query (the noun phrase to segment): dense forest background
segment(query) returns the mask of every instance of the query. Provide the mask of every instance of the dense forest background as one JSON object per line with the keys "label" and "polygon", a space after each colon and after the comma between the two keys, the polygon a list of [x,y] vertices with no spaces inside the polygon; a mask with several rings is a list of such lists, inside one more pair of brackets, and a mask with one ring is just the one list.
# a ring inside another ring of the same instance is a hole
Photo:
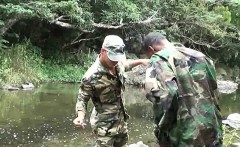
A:
{"label": "dense forest background", "polygon": [[188,47],[201,51],[211,57],[217,63],[223,64],[233,69],[239,69],[240,51],[240,0],[0,0],[0,85],[9,84],[17,84],[25,82],[63,81],[74,82],[79,81],[84,72],[94,59],[99,51],[104,37],[109,34],[115,34],[121,36],[124,40],[127,46],[127,52],[135,54],[140,57],[143,52],[141,49],[141,42],[145,35],[151,31],[158,31],[164,33],[171,42],[179,42]]}

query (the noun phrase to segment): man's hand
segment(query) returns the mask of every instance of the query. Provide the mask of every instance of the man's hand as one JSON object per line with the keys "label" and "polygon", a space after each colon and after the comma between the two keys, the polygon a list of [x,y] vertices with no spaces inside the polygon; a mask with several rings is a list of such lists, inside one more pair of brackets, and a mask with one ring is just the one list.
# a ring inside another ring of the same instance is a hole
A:
{"label": "man's hand", "polygon": [[144,64],[145,66],[148,65],[148,64],[150,60],[148,59],[140,59],[140,60],[143,66]]}
{"label": "man's hand", "polygon": [[76,127],[77,127],[86,128],[84,127],[88,124],[86,124],[84,118],[80,117],[76,117],[78,118],[75,118],[73,122]]}
{"label": "man's hand", "polygon": [[132,68],[137,66],[140,65],[146,65],[144,66],[148,65],[148,64],[150,60],[148,59],[136,59],[134,60],[130,60],[131,64],[131,66]]}
{"label": "man's hand", "polygon": [[78,111],[77,114],[78,117],[74,119],[74,121],[73,122],[76,127],[77,127],[86,128],[84,127],[88,124],[85,123],[85,118],[84,120],[85,116],[85,113],[81,111]]}

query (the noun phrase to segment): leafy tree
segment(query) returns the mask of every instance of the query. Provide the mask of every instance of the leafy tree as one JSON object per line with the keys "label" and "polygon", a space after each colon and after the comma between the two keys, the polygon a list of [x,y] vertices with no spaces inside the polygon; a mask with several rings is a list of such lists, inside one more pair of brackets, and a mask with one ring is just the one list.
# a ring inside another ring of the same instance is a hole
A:
{"label": "leafy tree", "polygon": [[34,45],[41,48],[41,55],[45,59],[57,58],[71,54],[80,54],[88,49],[97,50],[101,48],[102,41],[105,35],[110,34],[116,34],[124,38],[130,52],[141,53],[141,42],[145,34],[153,30],[163,32],[171,41],[180,42],[186,46],[202,51],[212,57],[217,62],[221,62],[233,66],[240,61],[239,37],[240,21],[240,0],[144,0],[20,0],[0,0],[0,48],[10,47],[23,42],[27,39]]}

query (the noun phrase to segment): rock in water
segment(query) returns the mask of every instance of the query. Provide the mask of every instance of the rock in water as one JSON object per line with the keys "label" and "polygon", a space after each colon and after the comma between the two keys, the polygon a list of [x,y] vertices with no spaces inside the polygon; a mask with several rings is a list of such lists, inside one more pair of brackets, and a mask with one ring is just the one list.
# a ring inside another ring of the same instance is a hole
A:
{"label": "rock in water", "polygon": [[22,84],[21,87],[25,90],[29,90],[30,88],[30,90],[34,88],[35,86],[31,83],[25,83],[27,84]]}
{"label": "rock in water", "polygon": [[20,90],[19,89],[18,87],[8,86],[5,86],[1,87],[1,89],[6,90],[12,91],[16,90]]}
{"label": "rock in water", "polygon": [[227,119],[222,121],[223,124],[226,124],[236,129],[240,129],[240,114],[236,113],[232,113],[234,114],[230,114],[227,118]]}
{"label": "rock in water", "polygon": [[240,142],[236,142],[236,143],[231,144],[235,146],[237,147],[240,147]]}
{"label": "rock in water", "polygon": [[150,146],[146,145],[141,141],[140,141],[135,144],[130,144],[129,147],[148,147]]}
{"label": "rock in water", "polygon": [[238,84],[233,82],[234,81],[224,81],[218,80],[217,82],[219,90],[220,93],[224,93],[229,94],[235,92],[238,88]]}

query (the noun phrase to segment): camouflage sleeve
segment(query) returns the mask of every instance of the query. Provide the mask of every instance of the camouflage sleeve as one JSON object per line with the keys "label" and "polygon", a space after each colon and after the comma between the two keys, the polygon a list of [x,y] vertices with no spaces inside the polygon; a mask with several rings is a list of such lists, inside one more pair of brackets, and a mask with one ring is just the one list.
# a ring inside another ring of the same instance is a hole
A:
{"label": "camouflage sleeve", "polygon": [[87,110],[87,105],[89,100],[92,96],[92,88],[91,84],[89,84],[83,81],[80,86],[78,95],[77,99],[76,108],[76,112],[81,111],[83,111],[85,114]]}
{"label": "camouflage sleeve", "polygon": [[155,62],[151,62],[146,72],[145,86],[146,92],[146,98],[153,102],[159,103],[162,107],[165,112],[170,106],[172,102],[172,100],[174,96],[177,92],[177,87],[175,75],[170,66],[168,62],[160,59],[160,61]]}
{"label": "camouflage sleeve", "polygon": [[124,68],[123,71],[126,72],[132,70],[133,66],[132,65],[132,61],[134,60],[129,59],[122,62],[117,63],[120,65],[118,66]]}
{"label": "camouflage sleeve", "polygon": [[218,90],[217,82],[216,73],[215,67],[212,60],[208,58],[206,58],[206,62],[207,62],[206,64],[207,68],[208,82],[210,89],[211,94],[213,98],[215,104],[218,109],[220,110],[219,104],[220,94]]}
{"label": "camouflage sleeve", "polygon": [[149,67],[147,68],[145,81],[146,97],[148,99],[153,103],[153,107],[154,117],[155,126],[154,133],[158,140],[158,143],[163,144],[167,142],[168,138],[169,137],[165,135],[168,133],[169,128],[171,128],[174,116],[174,108],[170,107],[176,100],[174,102],[175,95],[177,91],[177,85],[175,79],[175,75],[171,68],[170,64],[166,61],[156,57],[153,58],[155,59],[151,59]]}

